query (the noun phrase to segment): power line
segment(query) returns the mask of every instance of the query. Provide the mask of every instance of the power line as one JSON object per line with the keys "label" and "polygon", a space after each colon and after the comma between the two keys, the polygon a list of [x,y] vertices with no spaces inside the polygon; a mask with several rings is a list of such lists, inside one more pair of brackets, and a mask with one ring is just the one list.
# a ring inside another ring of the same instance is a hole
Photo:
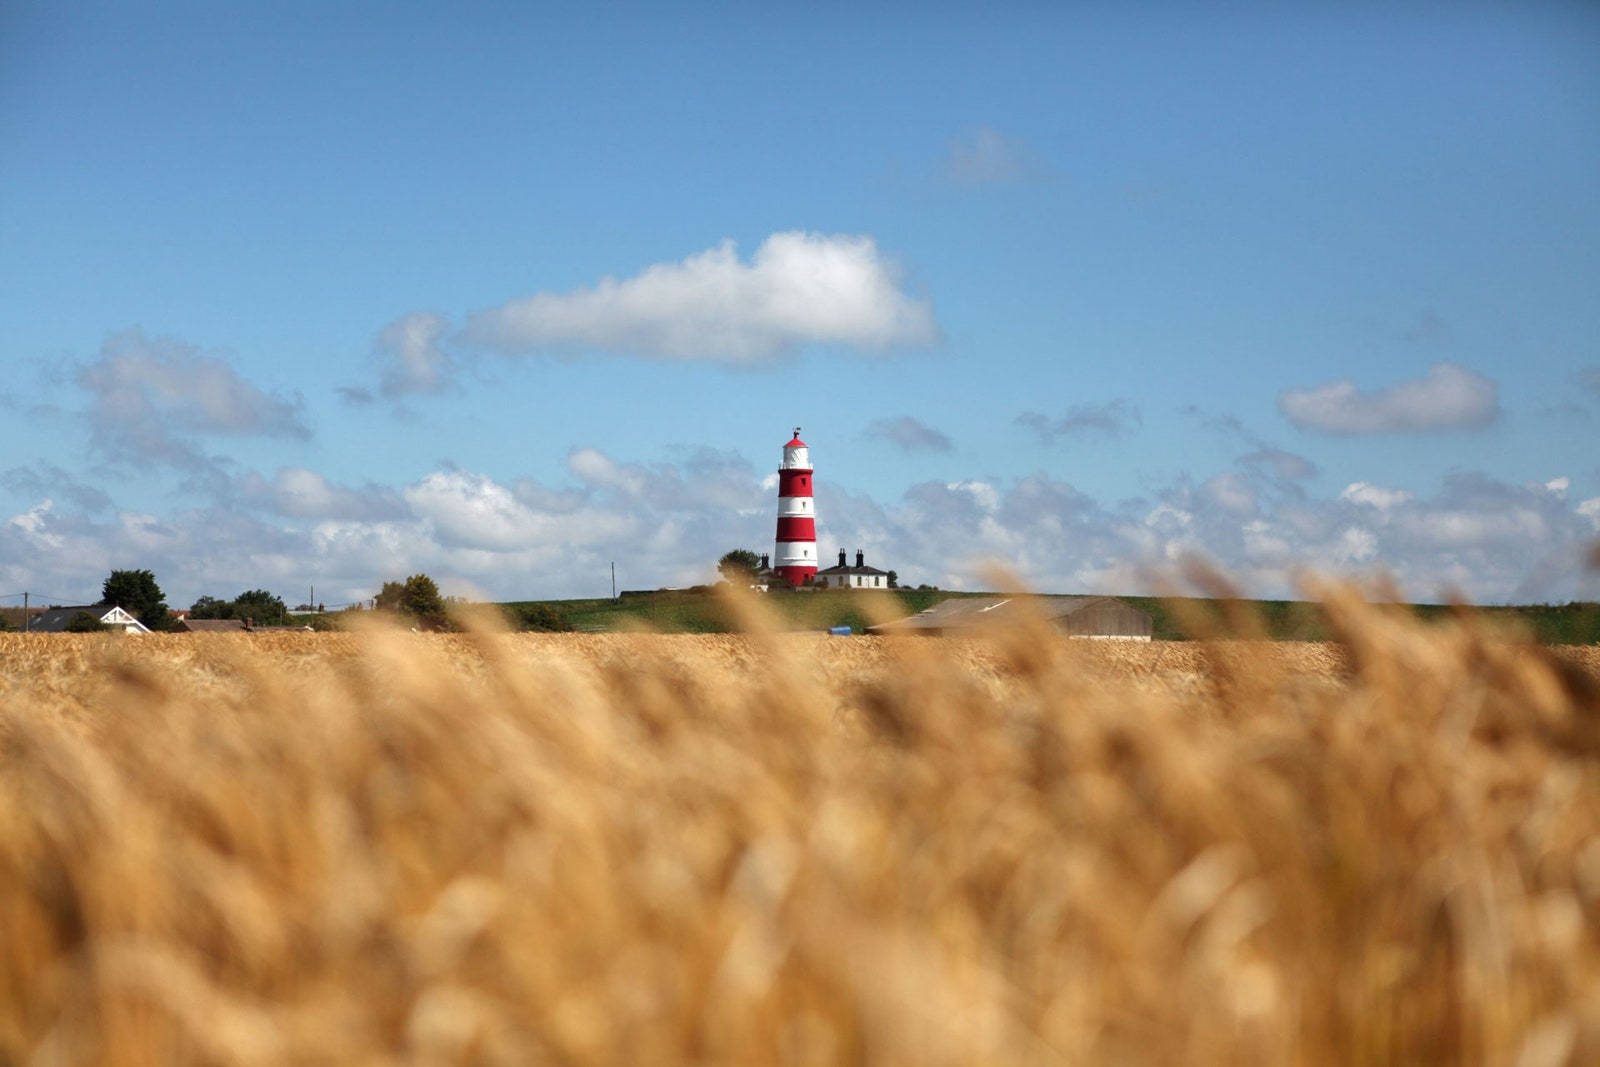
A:
{"label": "power line", "polygon": [[93,600],[78,598],[67,598],[30,591],[22,593],[4,595],[0,599],[29,598],[54,605],[94,604],[99,603],[99,599]]}

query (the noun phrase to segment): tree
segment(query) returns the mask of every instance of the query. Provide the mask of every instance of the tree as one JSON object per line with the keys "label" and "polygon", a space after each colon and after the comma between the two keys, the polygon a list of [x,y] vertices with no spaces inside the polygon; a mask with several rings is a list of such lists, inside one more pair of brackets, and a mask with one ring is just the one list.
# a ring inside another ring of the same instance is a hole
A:
{"label": "tree", "polygon": [[256,589],[243,592],[232,603],[232,618],[248,619],[259,625],[283,625],[287,623],[287,611],[284,601],[266,590]]}
{"label": "tree", "polygon": [[376,608],[411,617],[428,629],[444,629],[447,625],[444,601],[434,580],[423,573],[408,577],[404,582],[389,581],[384,583],[376,599]]}
{"label": "tree", "polygon": [[892,569],[887,572],[887,584],[890,589],[898,588],[898,572]]}
{"label": "tree", "polygon": [[65,632],[74,633],[84,633],[105,631],[107,627],[94,615],[86,611],[79,611],[70,618],[64,628]]}
{"label": "tree", "polygon": [[740,548],[728,552],[722,556],[717,565],[718,571],[724,580],[737,585],[747,585],[752,580],[760,564],[759,556],[751,550]]}
{"label": "tree", "polygon": [[573,630],[573,625],[567,614],[557,607],[546,604],[524,604],[513,609],[513,622],[520,630],[544,632],[568,632]]}
{"label": "tree", "polygon": [[190,619],[234,619],[249,620],[258,625],[285,625],[289,619],[284,601],[266,590],[255,589],[243,592],[230,602],[209,596],[203,596],[195,601],[190,610]]}
{"label": "tree", "polygon": [[232,602],[222,600],[204,594],[192,604],[190,610],[190,618],[202,620],[209,619],[230,619],[234,617]]}
{"label": "tree", "polygon": [[102,586],[102,603],[121,607],[136,617],[150,630],[166,630],[171,628],[171,622],[164,596],[151,570],[113,570]]}

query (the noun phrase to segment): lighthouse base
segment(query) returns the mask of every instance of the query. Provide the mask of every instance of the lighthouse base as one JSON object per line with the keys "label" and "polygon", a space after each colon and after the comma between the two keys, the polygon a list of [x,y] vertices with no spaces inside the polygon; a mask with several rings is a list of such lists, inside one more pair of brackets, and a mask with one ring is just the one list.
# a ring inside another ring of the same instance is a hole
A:
{"label": "lighthouse base", "polygon": [[816,566],[779,566],[774,568],[774,575],[777,580],[775,584],[782,583],[795,588],[811,584],[817,571]]}

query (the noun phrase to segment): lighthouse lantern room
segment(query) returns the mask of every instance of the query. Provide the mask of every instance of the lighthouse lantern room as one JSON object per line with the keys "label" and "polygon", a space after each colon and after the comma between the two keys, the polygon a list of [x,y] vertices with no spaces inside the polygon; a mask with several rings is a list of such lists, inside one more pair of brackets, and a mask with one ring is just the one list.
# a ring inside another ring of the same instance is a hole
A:
{"label": "lighthouse lantern room", "polygon": [[817,559],[813,489],[813,475],[808,446],[799,438],[800,428],[796,426],[793,438],[785,444],[778,474],[778,516],[773,570],[780,579],[795,587],[806,584],[817,572]]}

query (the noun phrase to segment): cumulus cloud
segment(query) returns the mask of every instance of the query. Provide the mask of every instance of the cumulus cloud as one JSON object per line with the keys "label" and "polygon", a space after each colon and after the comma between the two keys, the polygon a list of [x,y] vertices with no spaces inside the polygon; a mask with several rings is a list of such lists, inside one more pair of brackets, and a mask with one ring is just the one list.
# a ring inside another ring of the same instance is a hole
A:
{"label": "cumulus cloud", "polygon": [[1069,408],[1060,416],[1052,417],[1036,412],[1024,412],[1015,419],[1015,423],[1033,431],[1044,445],[1052,445],[1062,438],[1081,438],[1093,436],[1120,437],[1131,433],[1142,424],[1142,419],[1137,409],[1127,402],[1119,399],[1103,405],[1080,405]]}
{"label": "cumulus cloud", "polygon": [[741,261],[731,239],[679,262],[655,264],[626,279],[605,278],[592,287],[563,293],[543,292],[470,316],[462,335],[466,342],[509,352],[601,350],[674,360],[704,360],[738,364],[760,363],[806,344],[835,345],[870,351],[930,344],[939,337],[932,306],[903,292],[896,269],[868,236],[824,235],[794,231],[771,234],[747,263]]}
{"label": "cumulus cloud", "polygon": [[286,467],[271,478],[241,478],[226,505],[155,514],[112,510],[94,515],[47,497],[0,517],[0,585],[56,591],[69,599],[93,590],[114,565],[152,568],[174,604],[259,586],[299,600],[309,583],[329,605],[369,598],[383,581],[422,571],[434,576],[447,593],[481,592],[501,599],[593,595],[608,591],[612,561],[625,587],[680,586],[713,580],[715,559],[733,547],[765,549],[773,533],[773,498],[754,469],[739,457],[708,450],[692,452],[680,463],[647,466],[622,462],[597,449],[579,448],[569,455],[570,484],[545,485],[530,479],[505,482],[487,474],[452,468],[435,470],[399,489],[342,487],[314,471]]}
{"label": "cumulus cloud", "polygon": [[110,510],[112,501],[108,494],[96,486],[83,482],[66,470],[53,464],[40,463],[35,465],[12,467],[0,472],[0,488],[4,488],[15,495],[25,497],[60,497],[85,512],[94,513]]}
{"label": "cumulus cloud", "polygon": [[90,396],[91,441],[108,457],[136,459],[192,468],[206,463],[194,438],[212,436],[256,436],[305,439],[311,435],[300,415],[300,402],[268,393],[240,377],[225,360],[202,354],[197,347],[166,336],[148,340],[140,329],[131,328],[107,339],[97,360],[80,369],[76,381]]}
{"label": "cumulus cloud", "polygon": [[1232,472],[1224,472],[1207,480],[1201,487],[1203,493],[1219,507],[1231,513],[1242,515],[1252,515],[1257,509],[1257,494],[1244,475]]}
{"label": "cumulus cloud", "polygon": [[948,180],[967,187],[1017,183],[1045,175],[1050,170],[1024,142],[986,126],[968,131],[952,139],[947,146],[943,160],[943,171]]}
{"label": "cumulus cloud", "polygon": [[1350,575],[1389,574],[1414,598],[1433,598],[1455,588],[1484,601],[1552,599],[1595,593],[1597,579],[1583,576],[1581,556],[1600,519],[1600,500],[1574,506],[1541,486],[1515,486],[1476,475],[1454,475],[1427,498],[1357,482],[1332,499],[1309,499],[1274,493],[1267,473],[1243,469],[1218,475],[1195,487],[1180,480],[1148,500],[1106,505],[1042,474],[1007,484],[931,483],[913,488],[899,506],[871,509],[861,524],[863,535],[837,530],[843,517],[828,518],[834,503],[819,491],[818,518],[842,542],[857,540],[908,580],[971,588],[982,581],[983,559],[1004,561],[1034,587],[1064,592],[1149,590],[1151,567],[1197,552],[1216,561],[1254,595],[1293,596],[1297,575],[1306,567]]}
{"label": "cumulus cloud", "polygon": [[378,520],[398,518],[406,514],[407,508],[400,495],[389,488],[370,484],[360,489],[333,484],[318,472],[298,467],[279,468],[271,480],[252,473],[237,480],[236,491],[243,503],[264,508],[277,514],[292,518]]}
{"label": "cumulus cloud", "polygon": [[1495,421],[1500,413],[1496,383],[1451,362],[1436,363],[1424,377],[1365,393],[1347,380],[1303,390],[1286,391],[1279,399],[1279,409],[1297,426],[1343,435],[1434,431],[1481,428]]}
{"label": "cumulus cloud", "polygon": [[867,438],[887,441],[899,446],[904,452],[927,451],[949,452],[953,446],[951,439],[945,434],[908,415],[891,418],[884,418],[873,421],[865,431]]}
{"label": "cumulus cloud", "polygon": [[1350,503],[1369,506],[1381,510],[1388,510],[1410,502],[1414,496],[1406,490],[1376,486],[1365,482],[1355,482],[1346,486],[1339,495],[1339,499]]}
{"label": "cumulus cloud", "polygon": [[523,505],[512,491],[485,476],[463,471],[444,471],[432,473],[405,491],[405,497],[419,518],[431,524],[443,546],[499,551],[522,549],[534,545],[555,543],[558,538],[578,540],[582,532],[572,525]]}
{"label": "cumulus cloud", "polygon": [[[563,474],[549,484],[445,466],[394,489],[346,487],[304,468],[285,468],[236,495],[245,504],[155,514],[107,509],[91,511],[49,494],[0,515],[0,585],[72,595],[93,590],[112,566],[151,567],[177,604],[260,586],[299,599],[310,582],[329,604],[370,597],[384,580],[426,571],[448,592],[478,591],[497,599],[599,595],[608,590],[612,560],[624,589],[689,585],[714,579],[714,559],[733,547],[770,551],[775,503],[769,475],[738,456],[704,449],[674,463],[634,464],[595,447],[571,449]],[[918,483],[893,501],[847,492],[825,477],[817,485],[818,536],[823,553],[862,548],[870,561],[910,582],[985,589],[987,564],[999,560],[1034,588],[1056,592],[1155,592],[1155,570],[1196,553],[1214,559],[1253,596],[1291,596],[1304,566],[1350,575],[1392,574],[1406,593],[1422,600],[1456,588],[1484,602],[1562,599],[1600,594],[1600,574],[1582,569],[1583,553],[1600,531],[1600,497],[1575,502],[1546,483],[1516,485],[1473,474],[1455,474],[1427,493],[1353,481],[1329,497],[1286,492],[1271,463],[1240,464],[1200,480],[1180,479],[1134,499],[1105,502],[1045,473],[1017,479],[971,477]]]}
{"label": "cumulus cloud", "polygon": [[1318,467],[1308,459],[1295,453],[1263,445],[1255,451],[1240,457],[1239,462],[1245,466],[1269,472],[1278,479],[1286,481],[1301,481],[1315,476],[1318,472]]}
{"label": "cumulus cloud", "polygon": [[385,326],[374,341],[374,350],[385,363],[381,384],[382,395],[392,398],[405,394],[438,392],[444,387],[451,362],[440,346],[449,326],[444,318],[433,313],[417,312],[402,316]]}

